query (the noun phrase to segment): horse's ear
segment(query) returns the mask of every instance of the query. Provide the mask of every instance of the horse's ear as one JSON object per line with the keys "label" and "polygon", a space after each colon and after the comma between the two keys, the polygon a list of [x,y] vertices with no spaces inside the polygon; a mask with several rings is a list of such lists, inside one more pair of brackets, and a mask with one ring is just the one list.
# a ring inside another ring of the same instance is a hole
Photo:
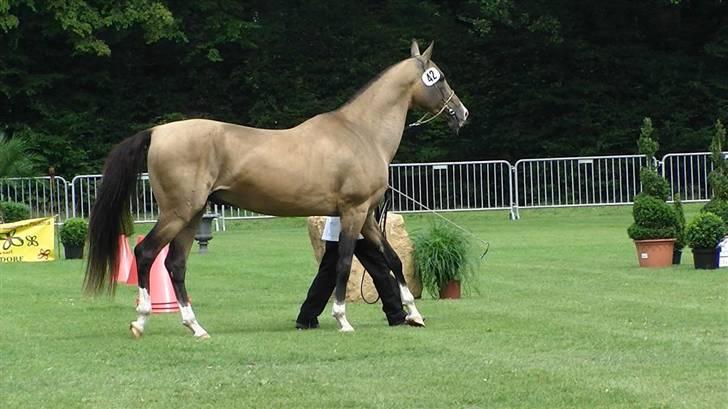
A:
{"label": "horse's ear", "polygon": [[422,54],[422,57],[426,60],[424,61],[428,61],[431,59],[434,45],[434,41],[432,41],[428,47]]}
{"label": "horse's ear", "polygon": [[413,38],[411,45],[411,56],[414,57],[420,56],[420,52],[418,44],[416,40],[414,39]]}

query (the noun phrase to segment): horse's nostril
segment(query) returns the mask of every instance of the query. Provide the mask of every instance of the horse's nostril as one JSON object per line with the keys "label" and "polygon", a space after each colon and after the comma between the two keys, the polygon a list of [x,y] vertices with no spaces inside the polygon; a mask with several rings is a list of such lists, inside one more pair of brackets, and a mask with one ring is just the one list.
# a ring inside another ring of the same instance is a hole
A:
{"label": "horse's nostril", "polygon": [[469,110],[468,112],[467,108],[464,108],[464,119],[467,119],[469,115]]}

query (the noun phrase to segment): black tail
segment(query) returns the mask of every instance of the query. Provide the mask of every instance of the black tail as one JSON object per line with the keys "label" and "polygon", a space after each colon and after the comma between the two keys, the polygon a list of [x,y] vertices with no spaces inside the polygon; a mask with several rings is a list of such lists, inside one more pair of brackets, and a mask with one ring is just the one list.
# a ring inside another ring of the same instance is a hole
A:
{"label": "black tail", "polygon": [[89,242],[89,253],[84,282],[85,292],[91,294],[100,294],[105,287],[110,294],[114,293],[116,283],[111,276],[115,268],[118,258],[118,238],[120,234],[130,233],[131,219],[129,208],[129,201],[136,184],[138,176],[146,159],[146,152],[151,139],[152,130],[146,130],[124,140],[112,150],[106,160],[100,189],[98,193],[90,214],[88,238]]}

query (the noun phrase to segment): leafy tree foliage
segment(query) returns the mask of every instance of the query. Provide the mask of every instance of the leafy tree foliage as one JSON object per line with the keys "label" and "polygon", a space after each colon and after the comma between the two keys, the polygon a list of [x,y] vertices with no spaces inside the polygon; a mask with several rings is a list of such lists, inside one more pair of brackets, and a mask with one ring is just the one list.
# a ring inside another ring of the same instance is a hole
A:
{"label": "leafy tree foliage", "polygon": [[573,0],[423,0],[361,1],[207,0],[190,1],[172,0],[0,0],[0,129],[13,138],[21,136],[62,175],[99,171],[103,158],[113,144],[143,128],[175,119],[203,117],[256,126],[280,128],[294,125],[319,112],[335,109],[381,70],[407,56],[410,38],[436,41],[434,57],[471,113],[471,123],[455,138],[441,122],[405,135],[396,161],[457,160],[627,153],[634,152],[632,124],[649,115],[660,130],[663,152],[701,150],[709,144],[714,120],[728,117],[728,1],[667,0],[588,2]]}

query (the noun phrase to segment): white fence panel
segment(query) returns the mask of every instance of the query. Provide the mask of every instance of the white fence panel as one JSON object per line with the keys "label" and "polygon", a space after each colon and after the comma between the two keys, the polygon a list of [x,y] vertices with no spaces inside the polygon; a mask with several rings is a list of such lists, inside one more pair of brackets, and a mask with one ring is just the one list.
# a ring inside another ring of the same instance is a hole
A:
{"label": "white fence panel", "polygon": [[389,184],[392,188],[392,210],[398,212],[420,212],[429,209],[441,211],[476,210],[510,209],[513,197],[511,165],[505,161],[478,161],[472,162],[395,164],[390,165]]}
{"label": "white fence panel", "polygon": [[686,202],[705,201],[710,199],[712,192],[708,182],[708,176],[713,169],[713,165],[710,159],[710,153],[706,152],[700,152],[696,153],[684,153],[668,154],[663,157],[662,162],[662,174],[668,182],[671,187],[672,195],[679,193],[682,200]]}
{"label": "white fence panel", "polygon": [[[102,180],[102,175],[97,174],[95,175],[83,175],[77,176],[72,179],[71,186],[74,217],[88,218]],[[134,222],[141,223],[156,222],[158,215],[158,209],[149,180],[148,174],[144,173],[138,178],[136,188],[130,202],[130,209]]]}
{"label": "white fence panel", "polygon": [[215,224],[216,230],[221,230],[225,231],[227,227],[226,221],[231,220],[257,219],[274,217],[273,216],[265,215],[227,205],[213,205],[212,213],[218,214]]}
{"label": "white fence panel", "polygon": [[647,162],[643,155],[621,155],[616,156],[567,157],[563,158],[531,159],[518,160],[515,166],[515,188],[517,199],[516,204],[518,208],[561,207],[577,206],[629,204],[641,190],[639,175],[640,168]]}
{"label": "white fence panel", "polygon": [[[528,208],[631,204],[635,195],[641,191],[639,172],[647,159],[641,155],[620,155],[614,156],[570,157],[519,160],[514,166],[503,160],[484,161],[390,164],[389,184],[392,188],[392,210],[398,212],[481,210],[511,210],[511,217],[518,217],[518,208]],[[0,180],[0,201],[14,201],[30,206],[32,218],[59,214],[59,223],[70,217],[88,218],[102,179],[102,174],[75,176],[69,184],[63,177],[8,178]],[[673,194],[680,193],[685,202],[708,201],[711,195],[707,177],[713,168],[708,152],[667,154],[661,161],[661,171],[671,187]],[[155,222],[159,212],[147,174],[141,174],[130,204],[133,220],[138,223]],[[225,220],[233,220],[270,217],[230,206],[214,205],[213,212],[219,214],[217,226],[225,229]]]}
{"label": "white fence panel", "polygon": [[69,200],[68,184],[64,178],[47,176],[45,177],[11,178],[0,179],[0,201],[9,201],[26,204],[30,209],[30,213],[32,218],[52,216],[59,215],[57,222],[63,222],[72,215],[72,206]]}

